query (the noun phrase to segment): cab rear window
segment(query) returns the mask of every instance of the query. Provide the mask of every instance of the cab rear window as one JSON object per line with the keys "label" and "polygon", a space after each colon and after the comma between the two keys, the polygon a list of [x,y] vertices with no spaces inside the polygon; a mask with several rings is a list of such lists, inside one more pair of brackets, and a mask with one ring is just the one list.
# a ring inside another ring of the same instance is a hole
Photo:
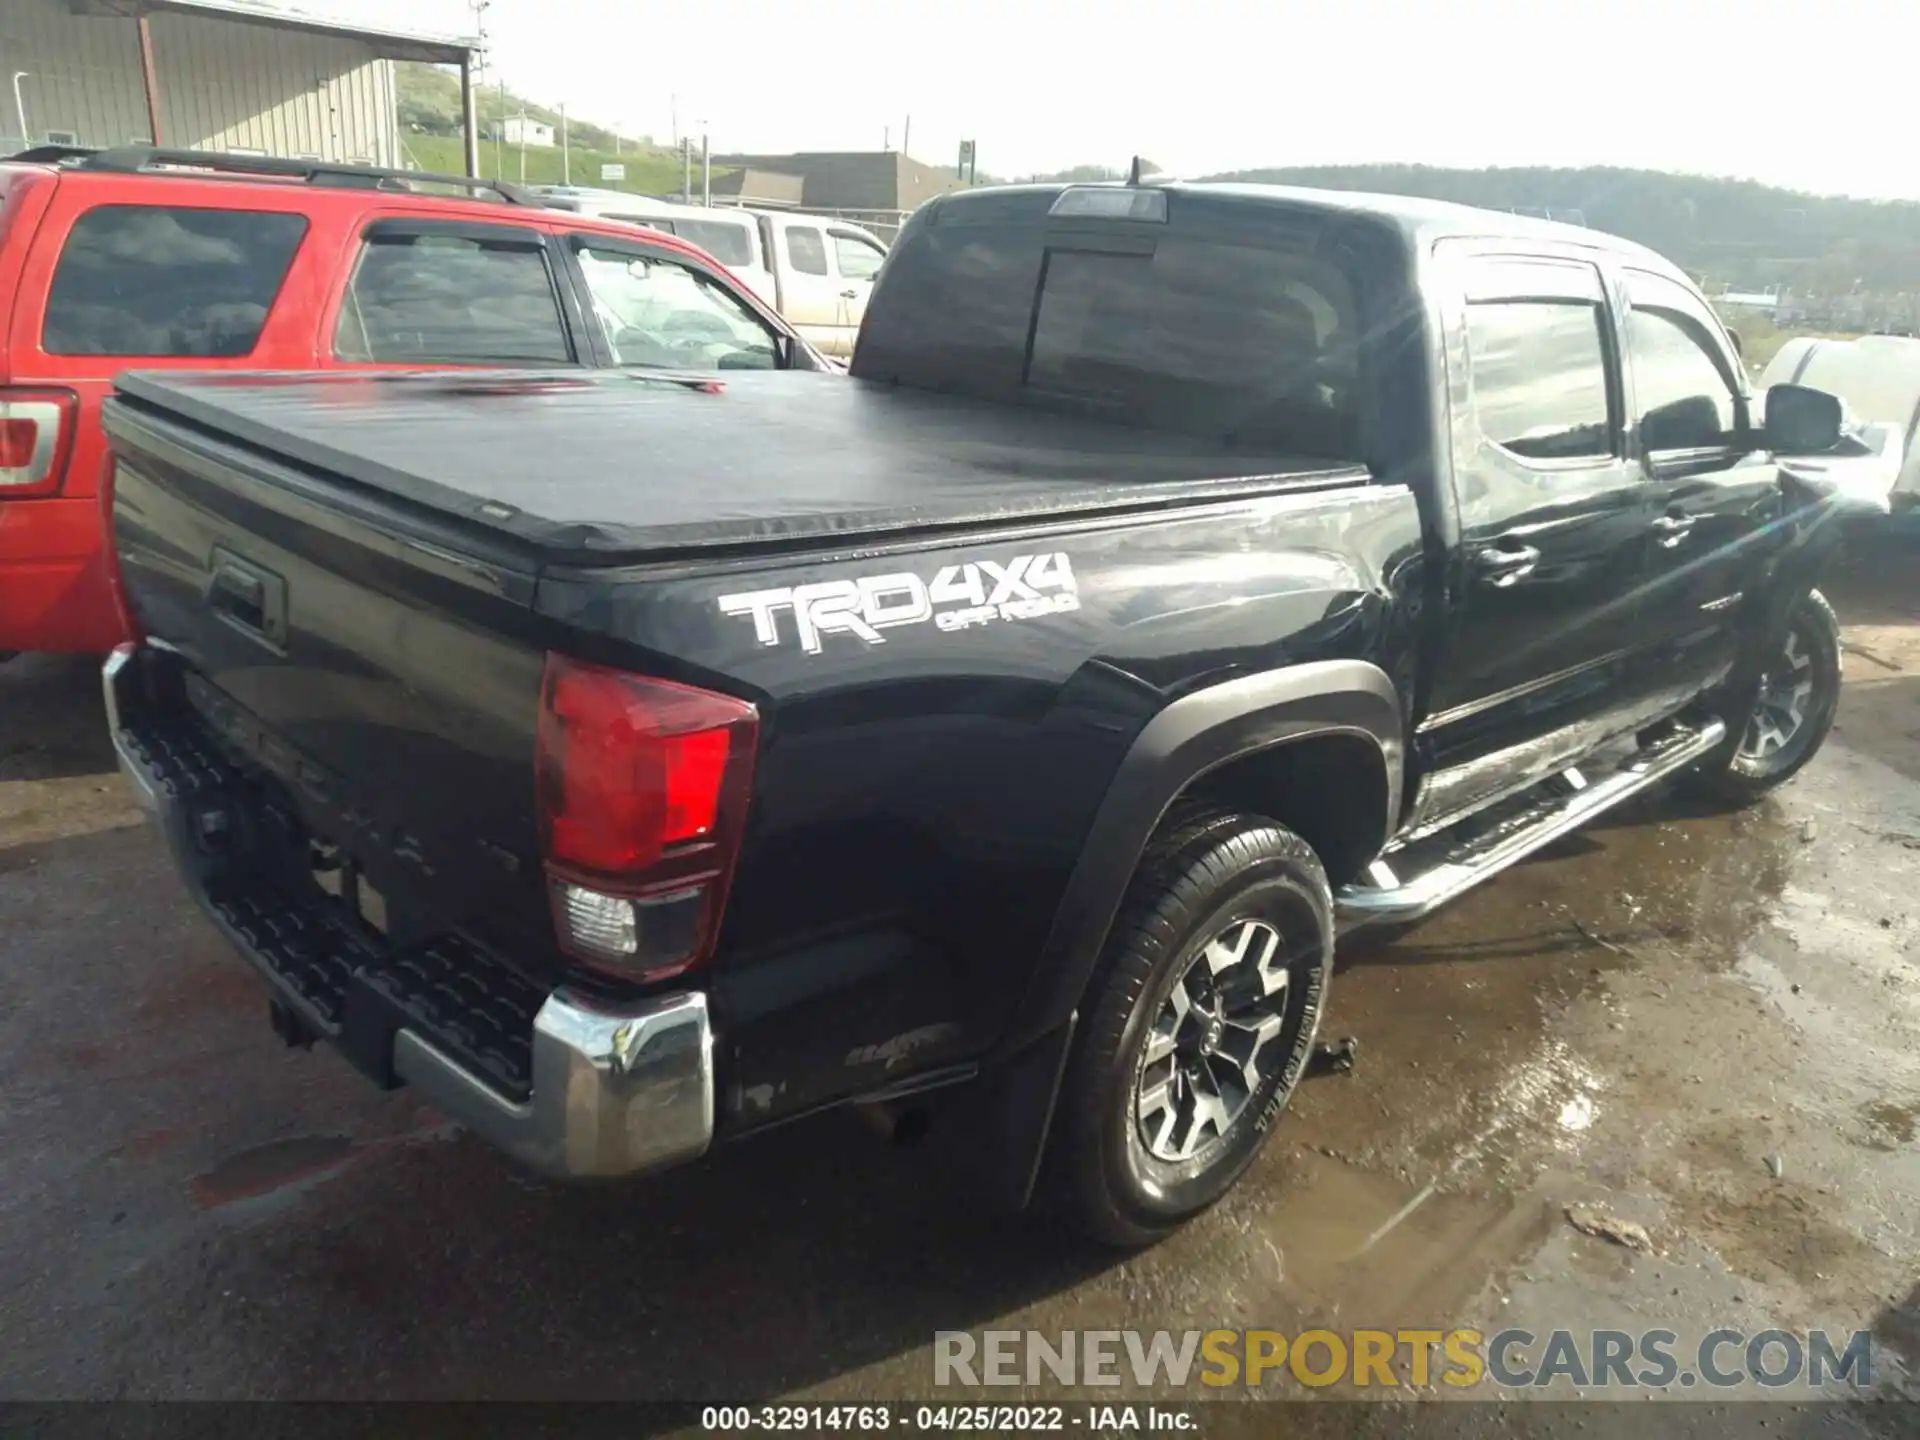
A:
{"label": "cab rear window", "polygon": [[42,349],[54,355],[233,358],[252,352],[308,226],[305,217],[290,213],[134,205],[106,205],[84,212],[75,223],[63,247],[51,285],[42,332]]}
{"label": "cab rear window", "polygon": [[1354,283],[1341,267],[1296,245],[1221,243],[1175,231],[1145,242],[1027,224],[927,226],[894,248],[884,284],[886,303],[870,311],[854,365],[856,375],[992,399],[1095,414],[1137,426],[1339,459],[1359,457],[1361,330]]}
{"label": "cab rear window", "polygon": [[730,266],[747,266],[755,263],[750,231],[744,226],[725,222],[676,219],[673,223],[674,233],[705,249],[723,264]]}

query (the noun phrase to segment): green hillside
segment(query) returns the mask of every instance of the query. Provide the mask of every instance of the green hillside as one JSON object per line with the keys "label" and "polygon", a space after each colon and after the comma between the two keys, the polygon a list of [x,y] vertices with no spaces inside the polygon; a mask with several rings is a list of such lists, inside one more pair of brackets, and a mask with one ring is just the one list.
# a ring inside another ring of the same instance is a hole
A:
{"label": "green hillside", "polygon": [[[398,116],[407,158],[420,169],[457,174],[464,173],[461,96],[457,72],[441,67],[405,62],[395,65]],[[678,193],[683,179],[680,155],[644,136],[621,135],[577,116],[568,117],[569,155],[572,184],[655,194]],[[475,95],[480,135],[480,164],[482,176],[518,182],[522,179],[520,146],[495,142],[503,117],[521,115],[559,128],[559,112],[496,84],[484,84]],[[526,148],[524,180],[529,184],[564,183],[562,150],[558,146]],[[623,181],[602,181],[599,170],[603,163],[623,163],[628,173]],[[692,181],[697,190],[699,179],[697,160]]]}
{"label": "green hillside", "polygon": [[[634,152],[623,147],[621,154],[573,146],[570,153],[572,184],[653,194],[678,194],[682,181],[680,158],[656,151]],[[417,134],[403,135],[406,152],[419,169],[460,175],[466,170],[460,137]],[[499,171],[496,171],[496,145],[490,138],[480,143],[480,169],[483,177],[521,182],[521,154],[519,146],[501,143],[497,151]],[[526,147],[525,180],[527,184],[562,184],[562,153],[558,147]],[[627,177],[620,182],[599,179],[602,162],[625,164]],[[701,176],[696,162],[692,178],[697,195]],[[724,173],[716,166],[714,174]]]}
{"label": "green hillside", "polygon": [[1465,170],[1398,164],[1252,169],[1207,178],[1406,194],[1572,220],[1649,245],[1713,284],[1743,289],[1776,284],[1840,295],[1855,290],[1894,294],[1920,289],[1920,204],[1810,195],[1749,181],[1617,168],[1554,169],[1541,167]]}

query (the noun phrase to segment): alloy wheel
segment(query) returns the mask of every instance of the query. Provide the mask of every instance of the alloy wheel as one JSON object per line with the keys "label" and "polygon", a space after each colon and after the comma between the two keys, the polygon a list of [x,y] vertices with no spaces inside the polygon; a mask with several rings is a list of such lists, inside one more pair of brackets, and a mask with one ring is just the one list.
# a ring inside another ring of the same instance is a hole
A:
{"label": "alloy wheel", "polygon": [[1800,645],[1798,633],[1789,629],[1779,653],[1761,677],[1759,697],[1738,750],[1742,758],[1764,762],[1775,760],[1805,728],[1813,687],[1812,659]]}
{"label": "alloy wheel", "polygon": [[1135,1088],[1135,1118],[1141,1144],[1155,1160],[1186,1162],[1227,1135],[1275,1067],[1285,1062],[1277,1041],[1284,1027],[1289,989],[1288,959],[1280,932],[1266,921],[1235,919],[1196,951],[1156,1014],[1144,1041]]}

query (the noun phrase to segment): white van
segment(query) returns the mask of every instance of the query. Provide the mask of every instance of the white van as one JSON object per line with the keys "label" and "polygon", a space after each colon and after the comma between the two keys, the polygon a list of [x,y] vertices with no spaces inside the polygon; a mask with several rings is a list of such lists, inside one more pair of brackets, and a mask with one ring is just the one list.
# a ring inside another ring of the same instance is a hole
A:
{"label": "white van", "polygon": [[874,235],[856,226],[820,216],[739,208],[703,207],[606,190],[547,186],[529,188],[547,206],[664,230],[704,248],[824,354],[844,359],[850,357],[875,276],[887,249]]}

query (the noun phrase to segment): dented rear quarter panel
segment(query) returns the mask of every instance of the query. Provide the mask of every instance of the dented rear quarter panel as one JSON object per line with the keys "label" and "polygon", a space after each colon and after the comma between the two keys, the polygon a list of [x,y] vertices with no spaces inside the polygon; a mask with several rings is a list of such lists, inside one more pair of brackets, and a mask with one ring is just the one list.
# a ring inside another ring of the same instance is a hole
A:
{"label": "dented rear quarter panel", "polygon": [[[723,1120],[734,1128],[778,1118],[982,1056],[1011,1025],[1106,787],[1136,734],[1166,704],[1209,685],[1316,659],[1366,659],[1382,667],[1410,697],[1423,559],[1417,503],[1407,487],[1348,480],[1290,493],[1076,524],[1063,523],[700,568],[546,572],[535,606],[614,662],[748,696],[761,706],[762,728],[749,830],[711,982],[726,1086]],[[803,627],[793,605],[858,595],[865,580],[876,626]],[[968,565],[984,592],[974,605]]]}

